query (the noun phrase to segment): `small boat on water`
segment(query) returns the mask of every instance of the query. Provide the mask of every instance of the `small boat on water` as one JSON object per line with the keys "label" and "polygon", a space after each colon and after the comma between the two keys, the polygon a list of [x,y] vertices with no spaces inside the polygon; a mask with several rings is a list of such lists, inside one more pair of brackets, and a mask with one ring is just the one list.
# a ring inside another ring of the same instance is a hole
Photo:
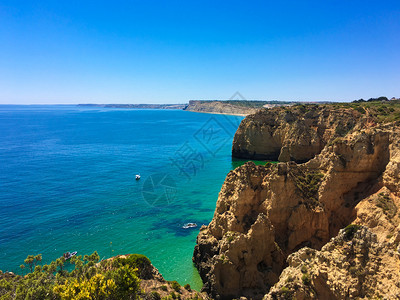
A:
{"label": "small boat on water", "polygon": [[63,254],[64,259],[67,260],[71,258],[77,254],[77,251],[73,251],[75,252],[67,252]]}
{"label": "small boat on water", "polygon": [[141,178],[140,174],[137,174],[135,177],[136,180],[139,180]]}
{"label": "small boat on water", "polygon": [[189,223],[185,224],[181,227],[184,229],[193,228],[197,227],[197,224],[195,223]]}

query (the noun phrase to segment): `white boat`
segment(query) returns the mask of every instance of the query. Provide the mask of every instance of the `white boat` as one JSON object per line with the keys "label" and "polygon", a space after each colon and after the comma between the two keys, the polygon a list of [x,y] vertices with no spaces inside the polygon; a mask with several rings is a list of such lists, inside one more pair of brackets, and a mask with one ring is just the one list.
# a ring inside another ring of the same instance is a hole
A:
{"label": "white boat", "polygon": [[184,229],[193,228],[197,227],[197,224],[195,223],[189,223],[185,224],[181,227]]}
{"label": "white boat", "polygon": [[67,252],[63,254],[63,256],[65,259],[66,260],[70,259],[71,258],[77,254],[77,251],[73,251],[75,252]]}
{"label": "white boat", "polygon": [[136,180],[139,180],[141,178],[140,174],[137,174],[135,177]]}

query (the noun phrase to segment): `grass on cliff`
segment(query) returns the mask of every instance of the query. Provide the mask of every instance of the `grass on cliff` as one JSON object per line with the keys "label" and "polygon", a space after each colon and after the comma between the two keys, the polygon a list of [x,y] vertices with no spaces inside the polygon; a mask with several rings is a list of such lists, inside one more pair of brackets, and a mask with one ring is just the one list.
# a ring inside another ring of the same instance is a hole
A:
{"label": "grass on cliff", "polygon": [[388,194],[384,193],[380,193],[378,196],[378,198],[376,200],[376,206],[382,209],[385,215],[390,219],[394,217],[397,213],[397,207],[393,201]]}
{"label": "grass on cliff", "polygon": [[297,188],[300,192],[303,198],[307,199],[309,203],[315,206],[319,204],[318,197],[318,191],[322,180],[325,175],[321,173],[316,171],[307,170],[303,171],[299,169],[295,172],[292,172],[292,176],[295,184]]}
{"label": "grass on cliff", "polygon": [[[316,109],[316,107],[322,108],[345,109],[353,109],[359,113],[363,116],[367,116],[373,120],[378,123],[385,123],[392,122],[400,120],[400,99],[392,100],[388,101],[386,97],[381,97],[373,99],[372,98],[367,101],[361,99],[350,103],[349,102],[335,103],[327,103],[318,105],[312,104],[298,104],[292,107],[297,110],[303,114]],[[339,135],[343,136],[343,131]]]}
{"label": "grass on cliff", "polygon": [[348,108],[352,108],[364,115],[371,117],[373,120],[379,123],[384,123],[396,121],[400,121],[400,100],[382,101],[376,101],[362,102],[342,103],[338,103],[330,104],[334,107]]}
{"label": "grass on cliff", "polygon": [[267,104],[280,105],[291,104],[295,102],[287,101],[278,101],[274,100],[270,101],[256,100],[195,100],[200,103],[204,103],[219,102],[224,104],[228,104],[233,105],[238,107],[249,108],[261,108],[265,105]]}

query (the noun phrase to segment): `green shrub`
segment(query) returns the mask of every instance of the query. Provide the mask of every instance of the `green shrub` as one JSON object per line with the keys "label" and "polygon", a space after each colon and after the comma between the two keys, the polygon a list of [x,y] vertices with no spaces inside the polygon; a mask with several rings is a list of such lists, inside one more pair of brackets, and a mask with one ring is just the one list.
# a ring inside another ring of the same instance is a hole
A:
{"label": "green shrub", "polygon": [[301,270],[302,273],[307,273],[307,267],[304,265],[302,265]]}
{"label": "green shrub", "polygon": [[284,300],[285,299],[292,299],[293,293],[288,287],[284,286],[280,289],[280,293]]}
{"label": "green shrub", "polygon": [[160,287],[161,290],[166,291],[168,290],[167,286],[163,285]]}
{"label": "green shrub", "polygon": [[185,284],[184,287],[186,290],[191,291],[191,287],[190,284]]}
{"label": "green shrub", "polygon": [[346,135],[350,130],[350,128],[344,127],[340,125],[338,125],[335,130],[335,133],[340,136],[342,137],[346,136]]}
{"label": "green shrub", "polygon": [[302,279],[303,284],[306,285],[310,285],[311,283],[311,278],[309,274],[307,273],[305,274],[303,274],[301,279]]}
{"label": "green shrub", "polygon": [[171,282],[171,286],[176,292],[180,292],[181,286],[177,281],[171,281],[170,284]]}
{"label": "green shrub", "polygon": [[153,300],[161,300],[161,297],[159,293],[155,291],[152,291],[150,295],[150,298]]}
{"label": "green shrub", "polygon": [[345,226],[344,233],[345,237],[347,240],[351,240],[356,232],[360,229],[361,225],[351,224],[346,227]]}
{"label": "green shrub", "polygon": [[301,113],[305,113],[307,110],[307,109],[306,105],[302,104],[301,104],[297,106],[299,110]]}
{"label": "green shrub", "polygon": [[303,171],[299,169],[296,173],[292,173],[294,180],[296,186],[301,193],[304,198],[310,200],[307,202],[313,205],[318,204],[318,192],[320,184],[324,176],[323,174],[315,171]]}
{"label": "green shrub", "polygon": [[366,112],[364,108],[360,106],[356,106],[358,107],[355,107],[355,111],[356,110],[362,114],[365,114]]}
{"label": "green shrub", "polygon": [[385,193],[380,193],[377,198],[376,203],[377,207],[381,208],[387,217],[392,218],[397,214],[397,207],[394,203],[390,196]]}

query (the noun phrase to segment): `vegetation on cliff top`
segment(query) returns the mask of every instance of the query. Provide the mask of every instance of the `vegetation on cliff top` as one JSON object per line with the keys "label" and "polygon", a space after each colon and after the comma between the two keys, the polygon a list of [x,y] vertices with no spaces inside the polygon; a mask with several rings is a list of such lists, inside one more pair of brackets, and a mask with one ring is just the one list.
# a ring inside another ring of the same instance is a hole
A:
{"label": "vegetation on cliff top", "polygon": [[298,103],[292,107],[285,107],[284,110],[287,111],[294,110],[292,111],[297,111],[303,114],[308,112],[312,110],[321,109],[353,109],[359,113],[372,119],[376,122],[382,123],[385,122],[391,122],[395,121],[400,120],[400,99],[389,100],[385,97],[381,97],[377,98],[372,98],[368,100],[364,100],[362,99],[351,102],[340,102],[324,103],[317,105],[316,104]]}
{"label": "vegetation on cliff top", "polygon": [[274,100],[270,101],[258,100],[192,100],[190,101],[195,101],[202,104],[217,102],[224,104],[228,104],[240,107],[251,108],[262,108],[265,104],[279,105],[292,104],[296,102],[290,101],[280,101]]}
{"label": "vegetation on cliff top", "polygon": [[138,273],[145,272],[151,267],[151,263],[145,256],[133,254],[125,258],[118,258],[99,262],[100,256],[95,252],[89,255],[72,257],[68,264],[74,266],[73,271],[68,271],[68,265],[64,258],[62,257],[48,264],[42,265],[37,264],[41,261],[41,255],[35,256],[28,256],[25,261],[25,265],[20,265],[23,270],[26,264],[29,269],[33,268],[33,271],[24,276],[15,275],[11,273],[0,273],[0,298],[3,299],[137,299],[140,288],[139,284],[140,280]]}
{"label": "vegetation on cliff top", "polygon": [[[92,255],[76,256],[67,261],[62,257],[48,264],[40,265],[42,258],[40,254],[35,256],[29,255],[20,268],[28,272],[24,277],[10,272],[2,273],[0,270],[0,299],[52,299],[57,300],[88,299],[143,299],[147,300],[192,299],[199,300],[203,298],[187,284],[182,288],[178,282],[174,281],[167,282],[162,279],[147,257],[139,254],[135,254],[114,257],[109,259],[100,261],[99,255],[95,251]],[[151,291],[142,290],[141,281],[151,280]]]}
{"label": "vegetation on cliff top", "polygon": [[[360,101],[360,100],[350,103],[334,103],[329,105],[335,108],[342,108],[353,109],[364,115],[369,117],[376,122],[381,123],[391,122],[400,120],[400,100],[381,101],[376,99],[365,101]],[[328,105],[322,105],[322,108],[330,106]]]}
{"label": "vegetation on cliff top", "polygon": [[[100,258],[95,251],[92,255],[76,256],[67,261],[62,257],[48,264],[38,265],[43,260],[41,255],[29,255],[20,269],[29,271],[24,277],[10,272],[4,273],[0,272],[0,299],[55,299],[59,300],[86,299],[146,299],[150,300],[173,299],[181,299],[182,289],[179,283],[175,281],[167,282],[162,280],[163,285],[157,287],[152,283],[153,290],[147,292],[141,289],[140,284],[142,280],[156,280],[154,269],[150,261],[145,255],[133,254],[125,256],[119,256],[99,262]],[[197,292],[192,290],[188,283],[183,288],[191,294],[185,298],[196,299],[201,299]]]}

